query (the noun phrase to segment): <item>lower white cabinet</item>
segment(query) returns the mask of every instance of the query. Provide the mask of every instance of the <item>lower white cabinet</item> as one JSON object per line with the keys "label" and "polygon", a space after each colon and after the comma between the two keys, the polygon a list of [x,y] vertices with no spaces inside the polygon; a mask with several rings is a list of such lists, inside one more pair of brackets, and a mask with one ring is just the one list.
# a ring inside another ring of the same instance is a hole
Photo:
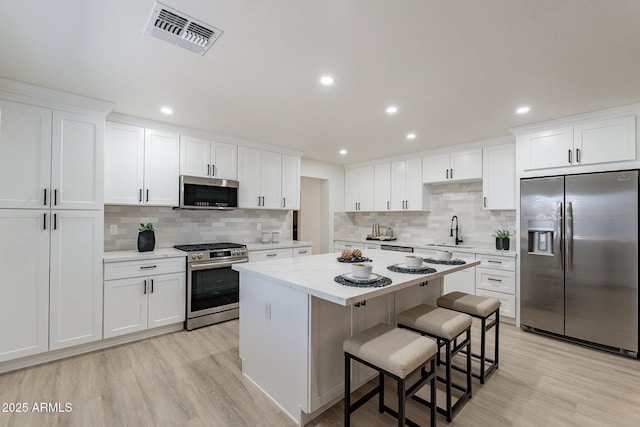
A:
{"label": "lower white cabinet", "polygon": [[184,258],[174,258],[110,263],[105,265],[104,300],[104,338],[108,338],[157,327],[185,321],[186,311],[186,300],[185,267]]}
{"label": "lower white cabinet", "polygon": [[516,317],[516,267],[514,258],[495,255],[478,255],[481,264],[475,268],[476,272],[476,294],[498,298],[501,302],[500,311],[500,316],[515,319]]}
{"label": "lower white cabinet", "polygon": [[270,260],[286,258],[290,258],[294,255],[291,248],[278,248],[280,249],[257,250],[253,251],[249,251],[249,262],[257,261]]}

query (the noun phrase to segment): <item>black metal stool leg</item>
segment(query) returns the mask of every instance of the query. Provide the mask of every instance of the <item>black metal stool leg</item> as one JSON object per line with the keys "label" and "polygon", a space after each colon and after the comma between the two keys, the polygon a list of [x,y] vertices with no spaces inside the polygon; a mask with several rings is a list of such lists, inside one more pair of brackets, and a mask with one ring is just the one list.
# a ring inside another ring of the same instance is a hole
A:
{"label": "black metal stool leg", "polygon": [[379,395],[379,412],[383,414],[384,408],[384,374],[381,372],[379,372],[379,388],[380,386]]}
{"label": "black metal stool leg", "polygon": [[350,369],[350,359],[349,355],[345,352],[345,365],[344,369],[345,375],[344,381],[345,387],[345,402],[344,406],[345,410],[345,415],[344,419],[345,427],[350,427],[350,409],[351,405],[350,400],[350,378],[351,374]]}
{"label": "black metal stool leg", "polygon": [[399,379],[397,383],[398,391],[397,390],[398,400],[398,427],[404,427],[405,423],[405,383],[404,379]]}
{"label": "black metal stool leg", "polygon": [[486,353],[485,349],[486,341],[486,318],[481,318],[481,341],[480,372],[480,380],[481,384],[484,384],[485,378],[485,361]]}

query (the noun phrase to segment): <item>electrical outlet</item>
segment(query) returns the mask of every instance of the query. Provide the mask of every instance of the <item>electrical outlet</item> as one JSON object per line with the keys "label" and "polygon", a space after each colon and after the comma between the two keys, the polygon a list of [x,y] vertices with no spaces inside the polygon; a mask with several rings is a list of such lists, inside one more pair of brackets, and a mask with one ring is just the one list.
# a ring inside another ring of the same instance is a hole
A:
{"label": "electrical outlet", "polygon": [[110,226],[110,235],[117,235],[118,231],[118,227],[117,224],[113,224],[111,225]]}

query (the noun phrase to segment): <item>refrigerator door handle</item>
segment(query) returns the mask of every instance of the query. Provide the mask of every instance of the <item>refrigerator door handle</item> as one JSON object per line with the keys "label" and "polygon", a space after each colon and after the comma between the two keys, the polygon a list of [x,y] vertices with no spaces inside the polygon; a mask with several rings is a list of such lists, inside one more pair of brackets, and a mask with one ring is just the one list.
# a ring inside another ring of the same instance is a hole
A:
{"label": "refrigerator door handle", "polygon": [[566,243],[567,271],[573,271],[572,259],[573,253],[573,224],[572,201],[567,203],[565,239]]}
{"label": "refrigerator door handle", "polygon": [[560,201],[557,206],[557,216],[556,227],[554,231],[555,236],[554,237],[554,252],[557,256],[558,264],[558,268],[563,272],[563,254],[562,235],[561,235],[563,227],[563,205]]}

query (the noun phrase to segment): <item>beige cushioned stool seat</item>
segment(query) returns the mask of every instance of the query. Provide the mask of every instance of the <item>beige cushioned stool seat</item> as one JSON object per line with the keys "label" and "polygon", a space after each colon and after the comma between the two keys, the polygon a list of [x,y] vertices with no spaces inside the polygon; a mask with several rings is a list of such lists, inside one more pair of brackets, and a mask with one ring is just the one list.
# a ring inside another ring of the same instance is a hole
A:
{"label": "beige cushioned stool seat", "polygon": [[488,316],[499,308],[501,302],[496,298],[472,295],[456,291],[455,292],[451,292],[438,298],[437,303],[438,306],[470,314],[471,315],[484,318]]}
{"label": "beige cushioned stool seat", "polygon": [[386,324],[379,324],[345,340],[343,344],[343,350],[350,354],[401,378],[405,377],[436,354],[437,350],[437,345],[435,341],[412,332],[394,327]]}
{"label": "beige cushioned stool seat", "polygon": [[398,314],[397,319],[397,323],[411,328],[426,332],[430,335],[436,336],[451,341],[471,326],[472,322],[472,318],[466,314],[453,311],[442,308],[421,304]]}

